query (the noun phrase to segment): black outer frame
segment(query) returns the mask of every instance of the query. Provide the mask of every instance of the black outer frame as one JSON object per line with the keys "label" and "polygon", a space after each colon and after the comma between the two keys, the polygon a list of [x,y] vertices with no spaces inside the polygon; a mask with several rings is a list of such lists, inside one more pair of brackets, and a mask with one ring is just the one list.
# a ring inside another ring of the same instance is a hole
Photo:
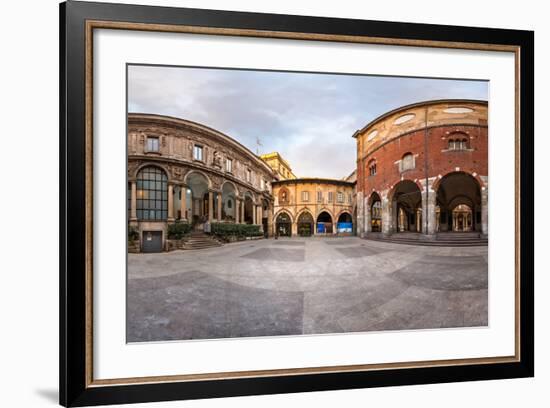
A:
{"label": "black outer frame", "polygon": [[[60,348],[60,405],[76,406],[129,403],[329,390],[526,377],[534,377],[534,32],[528,31],[359,20],[160,7],[70,1],[60,4]],[[277,31],[377,37],[437,41],[464,42],[520,46],[520,130],[522,143],[519,152],[521,212],[520,235],[520,346],[521,362],[465,365],[297,375],[165,383],[85,387],[85,318],[86,312],[85,293],[85,42],[85,20],[99,20]]]}

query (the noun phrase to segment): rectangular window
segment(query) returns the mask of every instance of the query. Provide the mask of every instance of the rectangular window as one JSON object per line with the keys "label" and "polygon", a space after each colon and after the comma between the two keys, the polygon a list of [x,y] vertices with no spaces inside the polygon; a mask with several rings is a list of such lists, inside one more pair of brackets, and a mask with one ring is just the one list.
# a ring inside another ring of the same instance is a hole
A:
{"label": "rectangular window", "polygon": [[193,156],[195,160],[203,161],[203,147],[199,145],[195,145],[194,148],[194,154]]}
{"label": "rectangular window", "polygon": [[333,202],[333,193],[332,191],[328,193],[328,202],[331,203]]}
{"label": "rectangular window", "polygon": [[348,203],[351,204],[352,202],[352,195],[350,192],[348,195]]}
{"label": "rectangular window", "polygon": [[302,201],[304,202],[308,202],[309,200],[309,192],[307,191],[303,191],[302,194]]}
{"label": "rectangular window", "polygon": [[249,169],[247,169],[246,176],[246,181],[249,182],[251,181],[251,170]]}
{"label": "rectangular window", "polygon": [[159,138],[157,137],[147,137],[147,152],[159,152]]}
{"label": "rectangular window", "polygon": [[338,192],[337,195],[337,199],[338,203],[343,203],[344,201],[344,196],[342,192]]}
{"label": "rectangular window", "polygon": [[323,197],[322,191],[318,191],[317,194],[317,201],[318,203],[322,203]]}
{"label": "rectangular window", "polygon": [[226,162],[226,172],[232,173],[232,161],[231,159],[227,159]]}

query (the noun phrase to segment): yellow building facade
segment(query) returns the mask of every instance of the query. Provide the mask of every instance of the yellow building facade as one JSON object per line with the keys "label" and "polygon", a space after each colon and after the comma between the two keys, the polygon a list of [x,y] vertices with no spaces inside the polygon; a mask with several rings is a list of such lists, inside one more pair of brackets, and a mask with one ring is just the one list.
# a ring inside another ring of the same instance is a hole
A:
{"label": "yellow building facade", "polygon": [[274,229],[273,235],[278,236],[346,235],[351,235],[355,232],[354,217],[355,209],[354,182],[342,180],[315,178],[302,178],[276,181],[272,182],[272,192],[274,201],[272,225]]}
{"label": "yellow building facade", "polygon": [[280,180],[297,179],[291,168],[288,162],[282,158],[278,152],[273,152],[261,155],[260,158],[270,166],[278,179]]}

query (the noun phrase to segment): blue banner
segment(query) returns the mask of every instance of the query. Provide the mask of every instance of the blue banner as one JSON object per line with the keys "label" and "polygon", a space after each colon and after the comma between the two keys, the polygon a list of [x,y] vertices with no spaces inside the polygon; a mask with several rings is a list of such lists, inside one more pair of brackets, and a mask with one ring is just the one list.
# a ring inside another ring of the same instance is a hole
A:
{"label": "blue banner", "polygon": [[351,233],[353,229],[353,224],[349,222],[340,222],[338,223],[337,224],[337,231],[340,233],[348,232]]}

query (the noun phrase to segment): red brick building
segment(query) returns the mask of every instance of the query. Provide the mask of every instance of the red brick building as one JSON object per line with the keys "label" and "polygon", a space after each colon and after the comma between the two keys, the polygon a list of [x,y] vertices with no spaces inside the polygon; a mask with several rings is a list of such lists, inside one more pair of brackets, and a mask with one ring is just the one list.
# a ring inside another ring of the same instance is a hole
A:
{"label": "red brick building", "polygon": [[423,238],[434,238],[438,233],[463,232],[475,232],[485,238],[488,233],[488,216],[487,211],[488,189],[488,102],[472,100],[436,100],[408,105],[389,112],[375,119],[353,135],[357,142],[357,217],[358,235],[363,236],[378,232],[388,235],[404,232],[417,233]]}

